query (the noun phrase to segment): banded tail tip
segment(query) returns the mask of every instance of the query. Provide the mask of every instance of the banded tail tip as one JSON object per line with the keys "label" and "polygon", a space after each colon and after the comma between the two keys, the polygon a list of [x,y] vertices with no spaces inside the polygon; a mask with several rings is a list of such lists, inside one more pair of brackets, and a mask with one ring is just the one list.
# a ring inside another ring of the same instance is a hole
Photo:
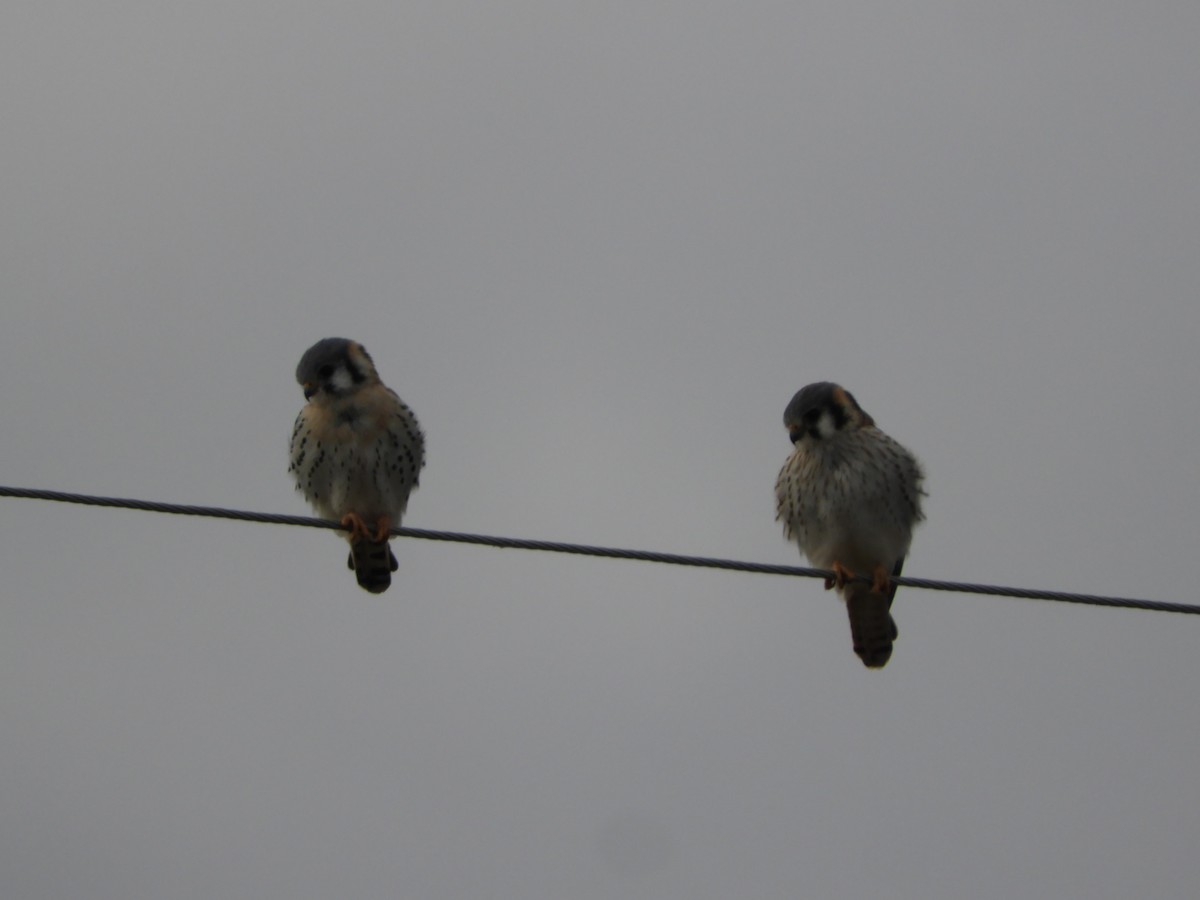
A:
{"label": "banded tail tip", "polygon": [[355,571],[357,582],[364,589],[374,594],[384,593],[391,585],[391,572],[398,570],[398,564],[386,540],[378,542],[359,540],[352,543],[347,566]]}
{"label": "banded tail tip", "polygon": [[894,642],[898,636],[898,629],[889,611],[890,601],[885,594],[871,591],[869,585],[848,585],[846,599],[854,651],[866,667],[874,669],[882,668],[890,660]]}

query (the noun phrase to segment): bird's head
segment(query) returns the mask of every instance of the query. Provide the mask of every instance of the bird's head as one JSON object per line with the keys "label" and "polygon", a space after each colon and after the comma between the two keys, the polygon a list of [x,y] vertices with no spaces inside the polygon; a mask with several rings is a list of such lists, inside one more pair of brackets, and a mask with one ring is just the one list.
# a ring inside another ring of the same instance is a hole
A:
{"label": "bird's head", "polygon": [[343,397],[365,385],[379,381],[372,359],[363,346],[355,341],[342,338],[325,338],[308,349],[302,357],[296,371],[296,379],[302,385],[306,399],[310,399],[317,395],[325,395],[332,398]]}
{"label": "bird's head", "polygon": [[839,385],[829,382],[818,382],[806,386],[796,393],[784,412],[784,424],[794,445],[807,437],[814,441],[827,440],[844,431],[874,426],[873,420],[858,404],[852,394]]}

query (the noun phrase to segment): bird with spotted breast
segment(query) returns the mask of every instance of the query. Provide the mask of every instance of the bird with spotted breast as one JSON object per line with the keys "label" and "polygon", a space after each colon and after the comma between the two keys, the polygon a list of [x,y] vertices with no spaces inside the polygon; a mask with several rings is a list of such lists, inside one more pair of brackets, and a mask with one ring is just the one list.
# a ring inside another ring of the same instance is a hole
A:
{"label": "bird with spotted breast", "polygon": [[319,516],[337,521],[347,527],[350,550],[348,565],[355,572],[359,585],[372,594],[387,591],[397,564],[388,544],[391,528],[399,525],[424,463],[424,436],[412,411],[380,379],[371,357],[360,343],[342,338],[325,338],[306,350],[295,372],[307,401],[296,419],[290,443],[290,468],[298,491],[302,492]]}
{"label": "bird with spotted breast", "polygon": [[[890,579],[900,575],[915,525],[921,520],[922,470],[913,454],[878,428],[849,391],[832,382],[816,382],[799,390],[788,405],[783,418],[794,448],[776,481],[777,519],[783,522],[785,537],[795,542],[815,567],[833,570],[834,577],[826,581],[826,589],[837,588],[847,604],[854,650],[868,668],[881,668],[889,660],[898,631],[890,611],[897,587]],[[859,575],[870,579],[869,583],[857,579]]]}

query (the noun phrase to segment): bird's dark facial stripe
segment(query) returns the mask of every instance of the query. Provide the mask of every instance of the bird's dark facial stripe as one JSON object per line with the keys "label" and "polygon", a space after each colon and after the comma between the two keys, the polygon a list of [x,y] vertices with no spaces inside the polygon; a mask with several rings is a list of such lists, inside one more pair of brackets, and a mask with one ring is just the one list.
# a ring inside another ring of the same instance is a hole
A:
{"label": "bird's dark facial stripe", "polygon": [[845,409],[841,404],[835,403],[831,403],[826,408],[832,417],[835,429],[840,430],[848,423],[849,417]]}

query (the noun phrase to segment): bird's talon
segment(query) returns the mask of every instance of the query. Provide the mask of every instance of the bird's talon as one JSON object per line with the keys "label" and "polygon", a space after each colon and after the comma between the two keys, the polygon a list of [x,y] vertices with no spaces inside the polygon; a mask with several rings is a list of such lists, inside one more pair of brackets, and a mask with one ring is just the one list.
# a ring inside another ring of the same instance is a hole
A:
{"label": "bird's talon", "polygon": [[341,518],[340,523],[345,527],[349,529],[348,539],[353,543],[365,539],[370,540],[370,533],[366,524],[356,513],[348,513]]}
{"label": "bird's talon", "polygon": [[[834,573],[833,584],[838,590],[843,589],[847,583],[855,578],[854,572],[845,567],[839,562],[835,561],[831,568]],[[827,589],[829,589],[829,581],[827,578]]]}

